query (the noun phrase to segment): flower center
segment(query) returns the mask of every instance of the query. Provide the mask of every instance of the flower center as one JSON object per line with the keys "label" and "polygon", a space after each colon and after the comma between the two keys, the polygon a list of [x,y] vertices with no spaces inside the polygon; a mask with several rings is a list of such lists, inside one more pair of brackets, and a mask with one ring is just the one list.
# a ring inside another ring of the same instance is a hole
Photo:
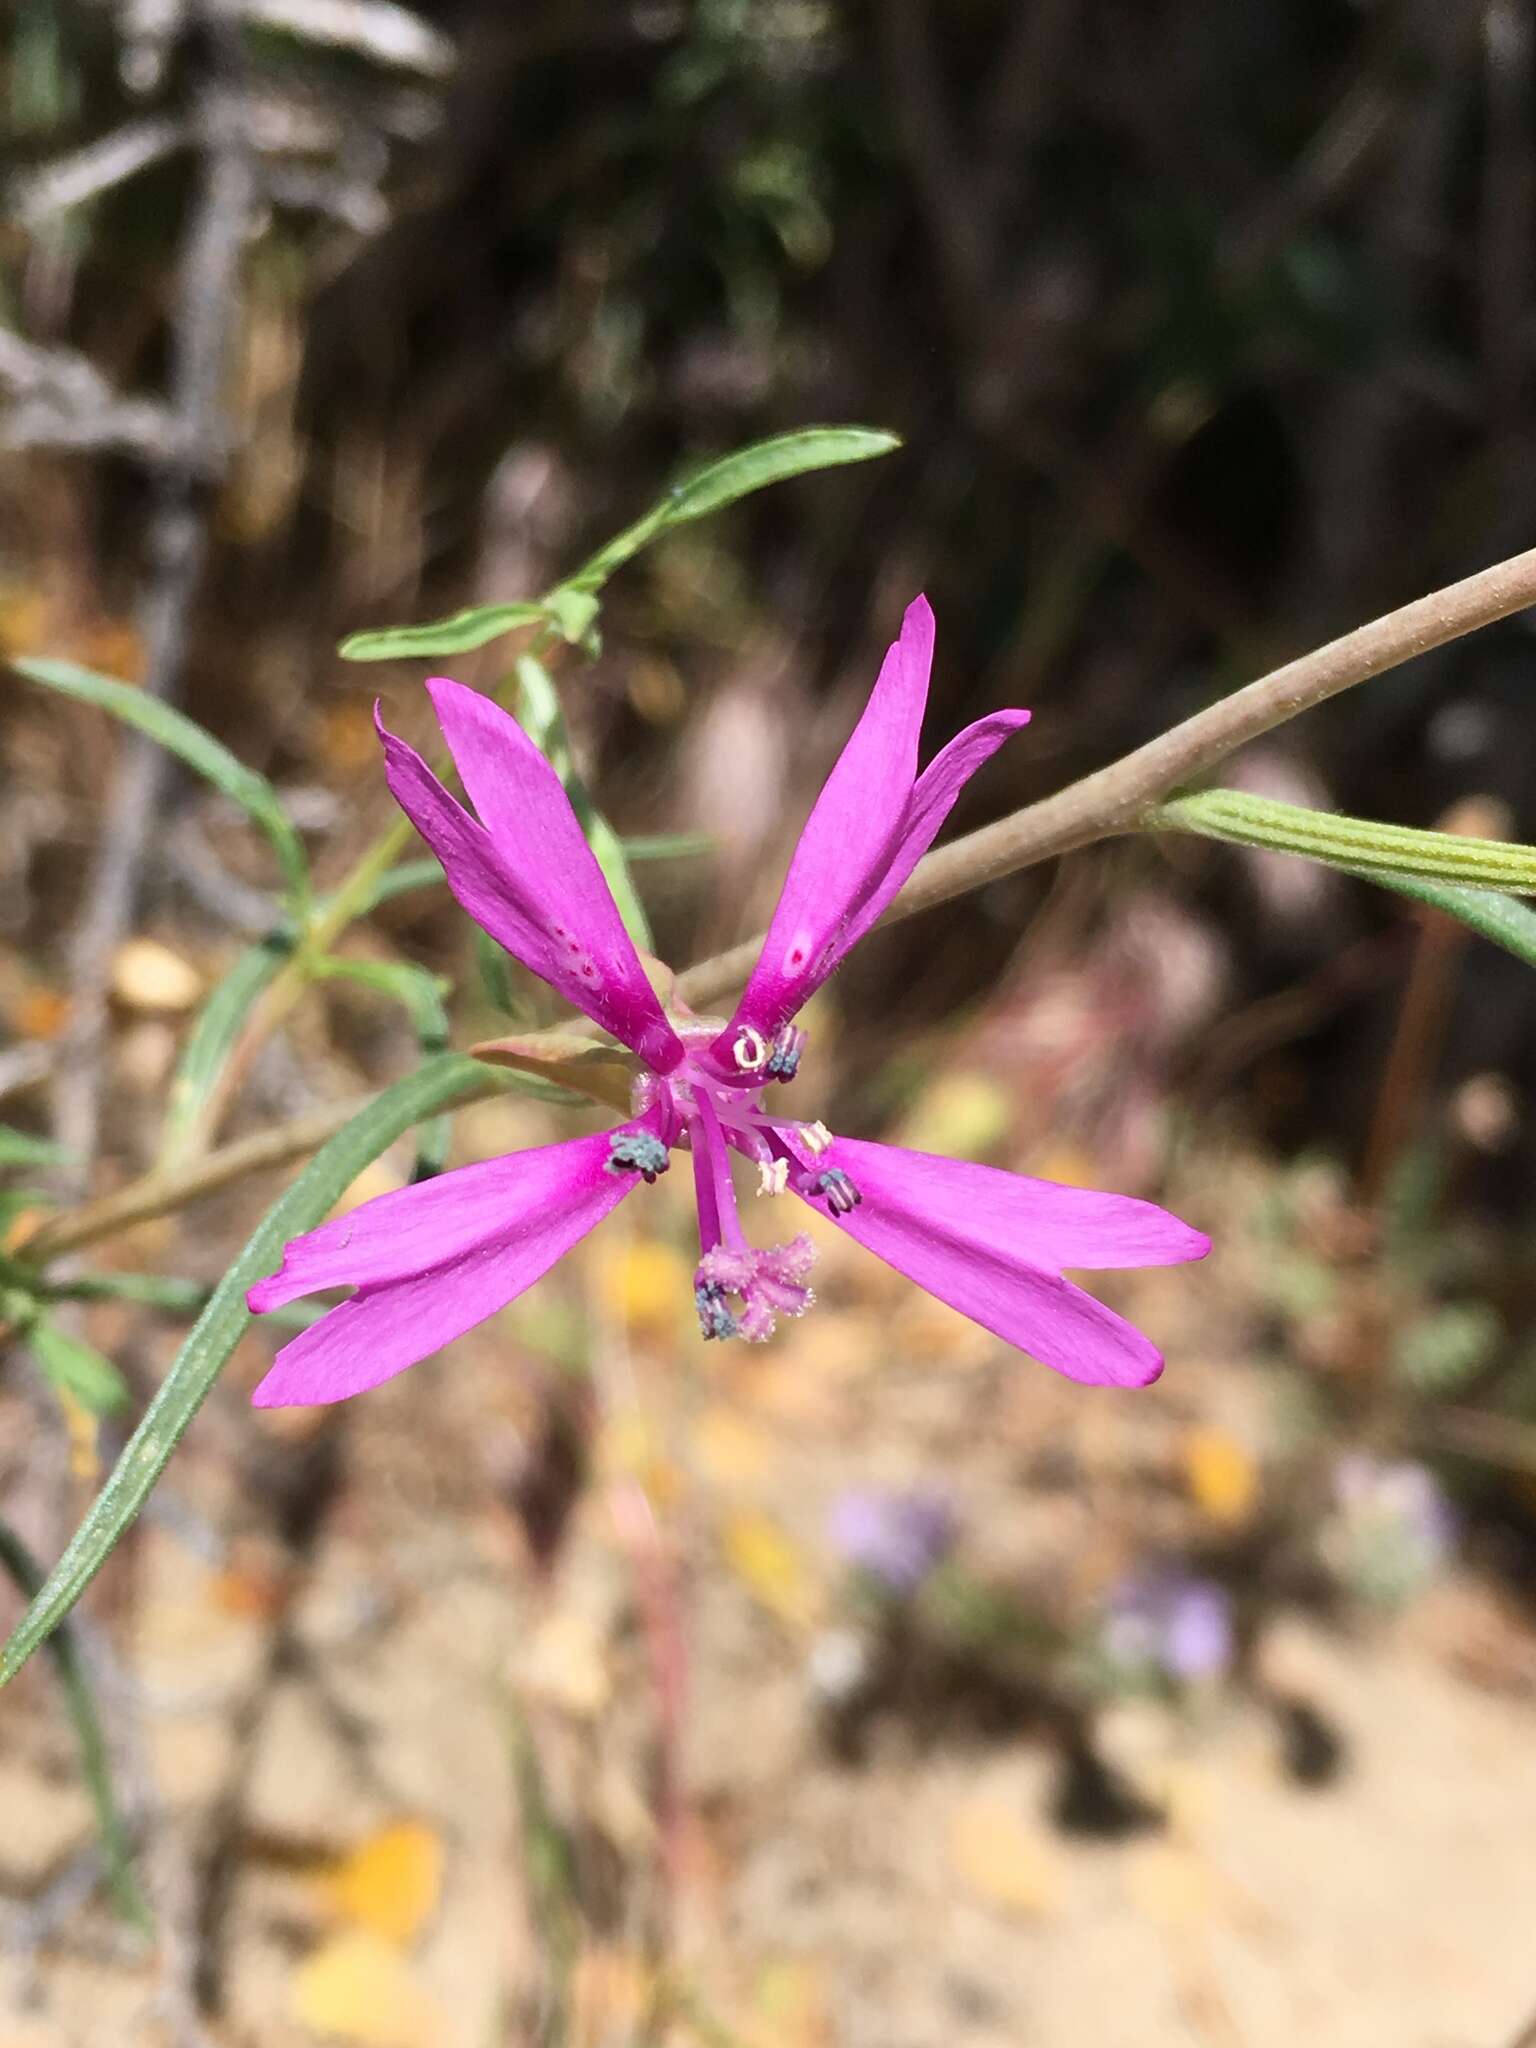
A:
{"label": "flower center", "polygon": [[814,1303],[809,1278],[816,1250],[804,1233],[764,1249],[749,1244],[741,1223],[730,1163],[733,1151],[757,1167],[760,1194],[778,1196],[790,1188],[834,1216],[847,1215],[860,1201],[859,1191],[846,1171],[819,1163],[833,1139],[824,1124],[777,1118],[763,1106],[769,1083],[793,1079],[805,1050],[806,1033],[786,1025],[769,1040],[753,1026],[743,1026],[731,1041],[732,1074],[703,1056],[718,1037],[718,1026],[683,1027],[685,1057],[667,1077],[647,1073],[636,1086],[634,1113],[657,1113],[663,1137],[624,1132],[612,1139],[608,1171],[637,1172],[650,1182],[665,1168],[667,1145],[685,1143],[693,1158],[701,1254],[695,1274],[695,1306],[705,1340],[735,1337],[758,1343],[771,1335],[779,1315],[798,1316]]}

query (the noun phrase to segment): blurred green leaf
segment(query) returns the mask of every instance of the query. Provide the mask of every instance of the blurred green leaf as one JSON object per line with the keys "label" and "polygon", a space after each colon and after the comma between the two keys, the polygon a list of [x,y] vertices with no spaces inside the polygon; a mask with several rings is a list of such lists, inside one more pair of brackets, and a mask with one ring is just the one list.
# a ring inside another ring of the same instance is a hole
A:
{"label": "blurred green leaf", "polygon": [[1410,828],[1288,804],[1227,789],[1215,789],[1171,800],[1155,807],[1142,822],[1152,829],[1172,829],[1262,849],[1295,853],[1381,881],[1393,875],[1458,883],[1466,887],[1536,893],[1536,846]]}
{"label": "blurred green leaf", "polygon": [[0,1684],[7,1683],[70,1610],[137,1515],[251,1319],[245,1300],[246,1289],[275,1269],[284,1243],[320,1222],[360,1172],[412,1125],[485,1088],[486,1068],[468,1057],[449,1055],[428,1064],[376,1097],[319,1151],[263,1219],[214,1292],[89,1511],[0,1654]]}
{"label": "blurred green leaf", "polygon": [[[79,1747],[83,1775],[95,1814],[110,1885],[122,1916],[146,1934],[154,1933],[152,1916],[133,1867],[129,1838],[114,1796],[107,1747],[88,1672],[72,1629],[61,1625],[48,1645]],[[36,1598],[43,1576],[29,1551],[8,1525],[0,1521],[0,1564],[26,1599]]]}
{"label": "blurred green leaf", "polygon": [[358,906],[357,914],[361,915],[404,894],[426,887],[442,884],[445,878],[440,864],[434,857],[400,863],[379,878],[368,895]]}
{"label": "blurred green leaf", "polygon": [[562,585],[553,592],[548,601],[549,612],[564,640],[570,645],[580,645],[591,634],[599,612],[599,600],[589,592]]}
{"label": "blurred green leaf", "polygon": [[[179,1277],[127,1272],[80,1272],[64,1280],[50,1280],[42,1290],[48,1299],[78,1301],[120,1300],[177,1313],[200,1312],[214,1291],[208,1284]],[[306,1328],[326,1310],[311,1303],[297,1303],[266,1312],[264,1321],[273,1327]]]}
{"label": "blurred green leaf", "polygon": [[59,1147],[50,1141],[5,1125],[0,1125],[0,1168],[23,1166],[46,1166],[64,1163],[68,1155]]}
{"label": "blurred green leaf", "polygon": [[526,601],[475,606],[434,622],[356,632],[341,641],[338,651],[343,659],[359,662],[433,657],[471,651],[502,635],[521,628],[548,623],[553,608],[542,603]]}
{"label": "blurred green leaf", "polygon": [[163,1170],[178,1162],[233,1049],[250,1010],[292,952],[291,940],[276,934],[247,949],[208,995],[184,1046],[172,1081],[157,1162]]}
{"label": "blurred green leaf", "polygon": [[1414,1391],[1431,1399],[1457,1392],[1490,1361],[1502,1337],[1502,1323],[1496,1311],[1484,1301],[1447,1304],[1421,1317],[1402,1332],[1394,1348],[1393,1367],[1398,1377]]}
{"label": "blurred green leaf", "polygon": [[697,857],[713,852],[715,844],[714,838],[708,832],[686,832],[627,836],[620,842],[625,856],[630,863]]}
{"label": "blurred green leaf", "polygon": [[501,946],[479,927],[475,926],[472,933],[477,965],[483,989],[494,1008],[503,1015],[524,1021],[526,1006],[520,999],[514,982],[510,957]]}
{"label": "blurred green leaf", "polygon": [[[318,972],[327,977],[348,979],[401,1003],[410,1017],[423,1058],[431,1058],[448,1050],[450,1042],[450,1023],[444,999],[446,985],[421,966],[408,962],[385,962],[332,958],[319,963]],[[451,1122],[446,1116],[424,1123],[419,1134],[412,1180],[430,1179],[443,1169],[451,1135]]]}
{"label": "blurred green leaf", "polygon": [[42,1372],[53,1384],[69,1394],[92,1415],[103,1415],[120,1411],[129,1402],[129,1389],[117,1367],[95,1348],[65,1332],[42,1316],[25,1328],[25,1342]]}
{"label": "blurred green leaf", "polygon": [[13,658],[11,666],[30,680],[107,711],[152,738],[242,807],[271,843],[286,878],[288,902],[298,918],[307,914],[310,898],[309,868],[302,842],[268,780],[236,759],[227,748],[179,710],[142,690],[70,663],[47,659]]}

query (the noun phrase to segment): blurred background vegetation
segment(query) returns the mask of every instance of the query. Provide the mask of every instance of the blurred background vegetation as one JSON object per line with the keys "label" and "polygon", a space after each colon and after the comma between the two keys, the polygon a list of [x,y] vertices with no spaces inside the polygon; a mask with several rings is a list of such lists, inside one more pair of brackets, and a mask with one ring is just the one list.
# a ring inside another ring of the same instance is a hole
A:
{"label": "blurred background vegetation", "polygon": [[[620,2040],[902,2043],[1088,2039],[1496,2041],[1531,1996],[1499,1912],[1536,1811],[1528,1760],[1536,1350],[1530,1246],[1536,984],[1518,962],[1319,868],[1203,844],[1135,840],[1017,876],[871,940],[812,1019],[819,1102],[842,1125],[1161,1196],[1226,1242],[1212,1267],[1146,1291],[1174,1363],[1162,1389],[1105,1419],[829,1265],[829,1314],[762,1378],[707,1375],[663,1305],[683,1252],[678,1219],[467,1362],[426,1366],[359,1418],[255,1423],[226,1389],[172,1498],[95,1610],[128,1665],[201,1638],[186,1577],[246,1658],[235,1758],[168,1792],[187,1745],[124,1680],[120,1736],[174,1949],[149,1986],[70,1921],[79,1839],[39,1806],[43,1845],[7,1867],[38,2043],[214,2020],[240,2040]],[[780,487],[667,537],[615,579],[596,656],[562,665],[565,712],[596,797],[623,833],[707,832],[712,848],[639,870],[662,953],[680,965],[757,927],[801,818],[910,595],[926,588],[941,622],[929,744],[1000,704],[1036,714],[965,798],[961,827],[1059,787],[1295,652],[1519,547],[1536,536],[1536,23],[1515,0],[447,0],[406,10],[368,0],[11,0],[0,29],[7,167],[0,266],[0,646],[164,684],[157,594],[198,556],[174,689],[192,715],[281,785],[327,880],[387,821],[370,703],[415,719],[421,665],[358,670],[334,654],[344,633],[539,593],[701,458],[803,423],[855,419],[902,435],[897,455]],[[0,751],[0,1009],[7,1120],[39,1129],[83,974],[111,1001],[91,1050],[102,1098],[98,1193],[147,1163],[187,1014],[268,916],[260,860],[233,812],[179,775],[156,796],[122,930],[82,956],[123,745],[103,717],[6,680]],[[1419,659],[1248,750],[1223,778],[1261,793],[1413,823],[1532,835],[1529,616]],[[430,1608],[444,1583],[494,1645],[455,1703],[402,1704],[408,1744],[437,1716],[499,1763],[507,1811],[410,1773],[381,1791],[364,1735],[399,1685],[374,1671],[361,1706],[302,1685],[349,1630]],[[411,1033],[365,991],[331,986],[253,1061],[229,1129],[254,1129],[406,1070]],[[16,1371],[5,1384],[0,1475],[20,1524],[53,1555],[109,1442]],[[828,1501],[877,1477],[957,1504],[922,1611],[824,1523]],[[495,1026],[463,920],[416,896],[377,912],[358,948],[453,976],[456,1044]],[[1434,1859],[1468,1904],[1435,1971],[1336,1985],[1360,1939],[1406,1940],[1445,1900],[1397,1897],[1382,1855]],[[137,1262],[212,1282],[258,1209],[235,1194],[132,1245]],[[1277,1728],[1283,1794],[1248,1784],[1241,1728],[1193,1736],[1185,1695],[1214,1676]],[[65,1772],[37,1671],[0,1715],[18,1802]],[[1367,1759],[1381,1718],[1433,1732],[1389,1749],[1393,1811],[1446,1784],[1444,1825],[1390,1848]],[[1130,1940],[1155,1986],[1146,2028],[1095,2018],[1096,1941]],[[445,1841],[454,1939],[348,1908],[348,1883],[437,1892]],[[1124,1705],[1104,1658],[1132,1638],[1161,1721],[1089,1741],[1082,1700]],[[354,1798],[281,1786],[303,1744],[273,1711],[308,1715],[361,1772]],[[176,1332],[110,1303],[88,1325],[142,1394]],[[1162,1845],[1121,1893],[1057,1859],[1084,1831],[1144,1839]],[[1341,1934],[1287,1888],[1315,1854],[1378,1904]],[[1198,1673],[1165,1648],[1187,1579],[1227,1603]],[[761,1690],[777,1766],[732,1782],[729,1728]],[[1283,1844],[1260,1869],[1225,1863],[1210,1804]],[[1244,1952],[1233,1883],[1283,1928],[1272,1978]],[[321,1937],[281,1888],[308,1857],[344,1930]],[[372,2020],[346,1998],[384,1953],[415,1976]],[[648,1656],[674,1623],[694,1646],[688,1710]],[[883,1837],[910,1807],[940,1830],[926,1875]],[[461,1119],[456,1159],[506,1142],[501,1104]],[[1321,1779],[1336,1803],[1310,1847],[1284,1816]],[[506,665],[495,645],[448,666],[488,688]],[[1406,1642],[1361,1619],[1425,1600]],[[1306,1613],[1278,1677],[1262,1642]],[[480,2031],[453,2031],[470,1972]],[[654,1513],[671,1590],[655,1605]]]}

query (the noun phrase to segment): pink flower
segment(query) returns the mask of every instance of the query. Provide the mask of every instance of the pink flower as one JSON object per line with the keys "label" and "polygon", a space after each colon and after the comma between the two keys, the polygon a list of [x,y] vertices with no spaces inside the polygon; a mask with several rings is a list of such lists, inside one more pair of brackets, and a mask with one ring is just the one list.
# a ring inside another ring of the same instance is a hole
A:
{"label": "pink flower", "polygon": [[791,1193],[931,1293],[1056,1370],[1084,1383],[1141,1386],[1156,1378],[1163,1359],[1145,1336],[1065,1278],[1061,1269],[1163,1265],[1204,1257],[1210,1241],[1155,1205],[850,1138],[776,1112],[770,1097],[797,1070],[807,1041],[794,1016],[886,909],[935,837],[967,780],[1030,714],[998,711],[966,729],[918,776],[917,751],[933,648],[933,613],[921,597],[910,607],[866,708],[805,825],[757,964],[727,1027],[672,1021],[662,1008],[554,771],[514,720],[481,695],[442,678],[427,686],[478,821],[451,797],[412,748],[380,726],[391,790],[439,859],[456,900],[491,936],[639,1057],[631,1118],[607,1132],[475,1164],[373,1200],[288,1244],[279,1273],[251,1288],[248,1304],[258,1314],[320,1289],[350,1285],[355,1293],[285,1346],[253,1397],[263,1407],[336,1401],[377,1385],[439,1350],[524,1292],[638,1185],[664,1172],[676,1147],[692,1154],[701,1244],[694,1299],[705,1338],[767,1339],[778,1318],[810,1307],[813,1244],[803,1233],[763,1250],[747,1243],[732,1182],[732,1152],[756,1166],[764,1193]]}

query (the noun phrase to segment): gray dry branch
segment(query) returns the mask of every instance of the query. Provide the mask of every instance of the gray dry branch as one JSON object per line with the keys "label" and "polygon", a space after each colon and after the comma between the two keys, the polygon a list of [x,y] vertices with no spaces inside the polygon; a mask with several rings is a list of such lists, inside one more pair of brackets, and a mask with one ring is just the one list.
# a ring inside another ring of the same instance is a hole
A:
{"label": "gray dry branch", "polygon": [[[229,348],[239,315],[238,273],[258,198],[254,159],[245,124],[239,37],[221,11],[209,5],[198,21],[203,68],[196,95],[200,169],[180,262],[174,314],[168,442],[156,455],[156,502],[146,538],[147,570],[140,610],[148,692],[173,702],[181,692],[193,605],[206,557],[212,499],[227,463],[228,435],[222,397]],[[81,913],[68,946],[71,1009],[55,1099],[55,1132],[83,1180],[90,1172],[99,1127],[107,992],[113,954],[133,914],[149,829],[168,776],[170,758],[147,738],[134,738],[125,747],[110,795]]]}

